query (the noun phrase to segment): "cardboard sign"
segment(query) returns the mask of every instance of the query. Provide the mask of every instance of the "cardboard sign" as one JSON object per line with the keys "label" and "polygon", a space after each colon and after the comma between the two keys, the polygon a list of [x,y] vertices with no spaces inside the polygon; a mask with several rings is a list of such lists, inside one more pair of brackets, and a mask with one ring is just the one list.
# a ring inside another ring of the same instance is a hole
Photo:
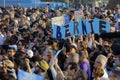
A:
{"label": "cardboard sign", "polygon": [[65,24],[69,24],[70,20],[70,19],[69,15],[65,14],[64,16]]}
{"label": "cardboard sign", "polygon": [[62,38],[65,39],[74,35],[85,35],[93,33],[98,34],[109,32],[110,32],[110,23],[108,21],[102,20],[95,18],[97,19],[89,20],[81,20],[78,22],[73,22],[73,21],[68,24],[69,25],[62,26],[58,26],[54,25],[53,28],[53,37],[58,39]]}
{"label": "cardboard sign", "polygon": [[52,25],[54,25],[63,26],[65,23],[64,16],[59,16],[61,17],[56,17],[52,18]]}

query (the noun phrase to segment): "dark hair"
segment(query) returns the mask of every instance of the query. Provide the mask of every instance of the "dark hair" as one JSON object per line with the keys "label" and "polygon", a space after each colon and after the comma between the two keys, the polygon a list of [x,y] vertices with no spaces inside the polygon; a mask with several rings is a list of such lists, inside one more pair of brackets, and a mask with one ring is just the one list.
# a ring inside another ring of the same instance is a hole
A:
{"label": "dark hair", "polygon": [[79,69],[78,64],[74,62],[72,62],[68,64],[71,65],[70,70],[74,70],[73,69],[76,71]]}
{"label": "dark hair", "polygon": [[120,55],[120,47],[119,49],[120,45],[120,39],[116,40],[115,40],[112,45],[111,48],[113,52],[114,55]]}
{"label": "dark hair", "polygon": [[18,43],[21,42],[23,46],[27,46],[27,41],[25,40],[19,40]]}
{"label": "dark hair", "polygon": [[53,45],[53,40],[48,40],[47,43],[47,45]]}

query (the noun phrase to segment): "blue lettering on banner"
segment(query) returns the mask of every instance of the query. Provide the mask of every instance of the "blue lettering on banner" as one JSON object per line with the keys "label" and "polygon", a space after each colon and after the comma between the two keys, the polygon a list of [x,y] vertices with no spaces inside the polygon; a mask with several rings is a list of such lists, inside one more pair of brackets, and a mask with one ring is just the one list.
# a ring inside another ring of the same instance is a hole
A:
{"label": "blue lettering on banner", "polygon": [[87,30],[86,26],[85,21],[82,21],[82,27],[83,35],[86,35],[87,34]]}
{"label": "blue lettering on banner", "polygon": [[91,27],[91,33],[94,33],[93,22],[93,20],[90,20],[89,23]]}
{"label": "blue lettering on banner", "polygon": [[74,32],[74,21],[71,21],[69,24],[69,30],[71,34],[72,35],[70,36],[75,35]]}
{"label": "blue lettering on banner", "polygon": [[54,25],[53,26],[53,37],[58,38],[56,39],[62,38],[62,35],[60,26]]}
{"label": "blue lettering on banner", "polygon": [[100,28],[100,33],[103,33],[110,32],[110,23],[109,22],[104,20],[100,20],[99,23],[99,28],[100,26],[99,30]]}
{"label": "blue lettering on banner", "polygon": [[92,26],[93,24],[93,29],[95,34],[100,34],[99,29],[99,19],[95,18],[94,20],[93,18]]}
{"label": "blue lettering on banner", "polygon": [[61,31],[60,32],[61,28],[58,26],[57,25],[57,30],[56,35],[57,33],[56,37],[59,38],[63,37],[62,36]]}
{"label": "blue lettering on banner", "polygon": [[80,20],[79,22],[75,22],[71,21],[68,25],[62,26],[53,26],[53,37],[58,39],[61,38],[65,39],[74,35],[85,35],[93,33],[98,34],[105,32],[110,32],[110,23],[108,21],[102,20],[96,18],[92,20]]}
{"label": "blue lettering on banner", "polygon": [[64,16],[65,22],[65,24],[69,24],[70,20],[70,19],[69,15],[65,14]]}
{"label": "blue lettering on banner", "polygon": [[73,28],[74,31],[75,36],[76,35],[80,34],[79,29],[79,22],[74,22],[74,27],[73,25],[74,29]]}
{"label": "blue lettering on banner", "polygon": [[72,36],[71,35],[71,34],[69,30],[70,30],[69,25],[67,25],[63,26],[67,29],[65,29],[65,38]]}
{"label": "blue lettering on banner", "polygon": [[89,20],[83,20],[85,24],[87,32],[87,34],[91,34],[92,30],[91,31],[91,26],[89,22]]}

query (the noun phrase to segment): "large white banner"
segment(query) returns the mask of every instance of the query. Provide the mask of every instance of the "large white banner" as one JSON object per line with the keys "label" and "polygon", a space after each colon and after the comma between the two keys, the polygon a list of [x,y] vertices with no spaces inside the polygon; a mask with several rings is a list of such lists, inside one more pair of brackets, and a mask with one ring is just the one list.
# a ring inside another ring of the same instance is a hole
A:
{"label": "large white banner", "polygon": [[40,76],[35,74],[31,74],[22,70],[19,69],[18,72],[18,80],[44,80],[44,76]]}

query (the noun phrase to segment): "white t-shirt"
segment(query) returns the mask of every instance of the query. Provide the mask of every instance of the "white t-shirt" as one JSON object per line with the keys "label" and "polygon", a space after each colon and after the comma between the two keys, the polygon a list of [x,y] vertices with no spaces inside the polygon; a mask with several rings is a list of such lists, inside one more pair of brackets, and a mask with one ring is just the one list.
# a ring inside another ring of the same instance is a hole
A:
{"label": "white t-shirt", "polygon": [[109,80],[107,72],[106,72],[104,68],[104,75],[99,79],[102,80]]}
{"label": "white t-shirt", "polygon": [[92,40],[88,42],[87,45],[89,48],[92,48],[93,42]]}
{"label": "white t-shirt", "polygon": [[[109,80],[107,72],[106,72],[104,68],[104,75],[99,79],[102,80]],[[97,80],[95,78],[92,80]]]}

